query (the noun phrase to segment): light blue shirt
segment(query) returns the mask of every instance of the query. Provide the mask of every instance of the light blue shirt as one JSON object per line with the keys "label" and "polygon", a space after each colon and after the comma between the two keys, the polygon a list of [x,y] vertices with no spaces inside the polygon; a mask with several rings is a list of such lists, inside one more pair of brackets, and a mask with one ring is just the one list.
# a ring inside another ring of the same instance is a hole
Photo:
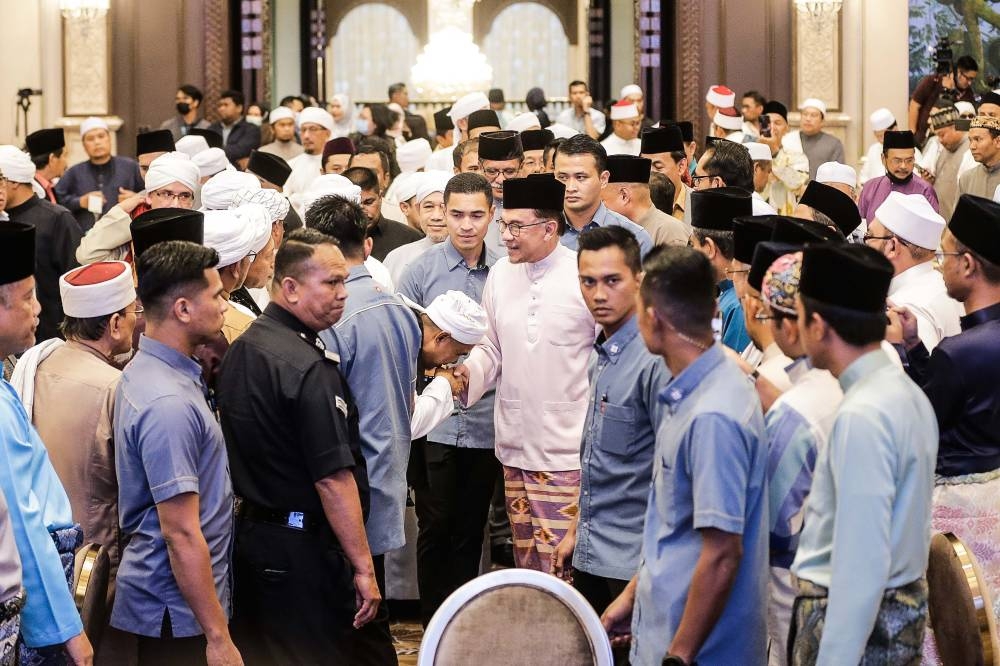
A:
{"label": "light blue shirt", "polygon": [[143,335],[136,355],[123,371],[116,395],[114,422],[115,457],[119,489],[119,514],[123,534],[129,539],[117,574],[115,599],[111,619],[113,627],[144,636],[160,637],[164,610],[169,613],[174,637],[202,636],[203,630],[182,595],[172,571],[156,505],[184,493],[197,493],[201,529],[208,546],[214,583],[221,606],[228,616],[231,608],[231,558],[234,521],[234,502],[225,441],[214,411],[210,407],[200,365],[171,347]]}
{"label": "light blue shirt", "polygon": [[[481,303],[483,290],[490,269],[498,259],[486,245],[477,265],[470,267],[449,239],[430,248],[408,266],[397,286],[397,291],[419,305],[426,307],[438,296],[452,290],[462,292],[477,303]],[[494,390],[489,390],[472,408],[458,407],[448,419],[427,435],[428,441],[456,446],[460,448],[494,449]]]}
{"label": "light blue shirt", "polygon": [[608,209],[602,201],[594,215],[592,221],[579,230],[567,223],[565,231],[560,238],[562,245],[576,252],[578,248],[579,235],[591,228],[611,226],[620,226],[632,232],[639,244],[642,257],[646,256],[653,246],[652,239],[644,228],[625,217]]}
{"label": "light blue shirt", "polygon": [[387,291],[375,281],[363,264],[350,268],[347,284],[348,298],[343,316],[334,328],[321,332],[320,337],[329,350],[340,353],[340,370],[346,378],[358,410],[362,452],[366,460],[370,490],[370,511],[365,526],[372,555],[380,555],[405,545],[404,518],[406,502],[406,476],[411,440],[410,422],[415,394],[417,361],[421,349],[422,327],[414,312],[397,296]]}
{"label": "light blue shirt", "polygon": [[22,562],[23,586],[26,592],[26,604],[21,612],[21,631],[28,647],[39,647],[61,644],[80,633],[83,629],[79,614],[72,599],[58,552],[49,531],[73,526],[72,511],[68,497],[51,463],[45,447],[26,414],[17,394],[8,382],[0,378],[0,485],[7,502],[16,545]]}
{"label": "light blue shirt", "polygon": [[857,359],[838,378],[845,394],[824,452],[819,456],[799,546],[792,569],[797,576],[829,589],[825,626],[833,629],[822,634],[817,664],[843,665],[859,663],[873,628],[885,589],[899,588],[925,576],[931,533],[931,510],[938,437],[937,417],[924,393],[879,348]]}
{"label": "light blue shirt", "polygon": [[658,432],[651,490],[645,521],[642,552],[632,624],[631,663],[637,666],[657,666],[661,662],[679,626],[702,547],[701,529],[711,528],[742,536],[743,556],[724,609],[695,658],[699,664],[753,666],[766,664],[766,622],[768,543],[766,482],[767,448],[759,399],[752,385],[734,362],[727,359],[720,345],[714,344],[661,391],[659,398],[666,408]]}
{"label": "light blue shirt", "polygon": [[638,569],[654,454],[656,431],[663,406],[658,399],[658,394],[669,380],[670,374],[661,358],[650,353],[639,334],[637,320],[634,315],[609,338],[599,337],[589,366],[590,404],[584,428],[581,451],[581,480],[576,544],[573,557],[573,567],[593,575],[624,580],[630,579]]}
{"label": "light blue shirt", "polygon": [[721,318],[721,342],[738,353],[742,353],[745,348],[752,342],[745,325],[743,310],[734,286],[732,280],[726,279],[718,284],[719,291],[718,302]]}

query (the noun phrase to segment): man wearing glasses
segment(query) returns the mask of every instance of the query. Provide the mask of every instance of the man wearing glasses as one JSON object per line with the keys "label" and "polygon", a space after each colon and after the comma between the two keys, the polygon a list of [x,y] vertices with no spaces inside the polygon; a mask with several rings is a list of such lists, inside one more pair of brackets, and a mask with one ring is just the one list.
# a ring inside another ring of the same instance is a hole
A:
{"label": "man wearing glasses", "polygon": [[937,194],[929,183],[915,174],[915,145],[913,132],[909,131],[889,131],[884,132],[883,142],[882,161],[886,171],[885,175],[870,180],[865,183],[859,198],[858,207],[863,219],[871,220],[877,210],[893,191],[908,195],[915,194],[923,196],[931,205],[936,213],[939,209]]}
{"label": "man wearing glasses", "polygon": [[975,103],[975,98],[972,85],[978,75],[978,63],[970,56],[966,55],[957,59],[954,73],[927,75],[918,83],[909,101],[908,116],[908,126],[913,129],[916,137],[920,139],[921,145],[926,134],[931,109],[946,89],[958,94],[954,100]]}
{"label": "man wearing glasses", "polygon": [[184,153],[170,152],[162,155],[151,162],[146,174],[144,191],[128,198],[110,209],[81,240],[76,251],[76,259],[82,264],[111,260],[130,260],[131,254],[130,244],[131,240],[130,224],[135,217],[149,209],[168,208],[193,209],[196,193],[200,186],[200,170]]}
{"label": "man wearing glasses", "polygon": [[503,185],[505,181],[517,177],[522,169],[524,157],[523,145],[519,133],[512,131],[487,132],[479,136],[479,164],[480,172],[490,184],[494,203],[494,212],[493,219],[487,231],[485,241],[488,248],[500,257],[507,255],[507,249],[501,237],[499,223],[503,209]]}

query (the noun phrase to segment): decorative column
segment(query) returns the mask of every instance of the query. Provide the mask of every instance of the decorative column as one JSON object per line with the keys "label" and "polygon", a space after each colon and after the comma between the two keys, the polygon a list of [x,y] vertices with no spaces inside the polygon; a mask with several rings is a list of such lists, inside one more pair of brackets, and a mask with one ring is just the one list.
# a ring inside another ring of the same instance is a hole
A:
{"label": "decorative column", "polygon": [[793,91],[794,98],[790,110],[789,122],[794,126],[798,125],[798,108],[805,99],[816,98],[824,101],[828,110],[824,124],[828,131],[844,141],[846,137],[846,130],[850,117],[843,113],[844,105],[842,97],[841,76],[842,71],[840,19],[842,0],[795,0],[795,41]]}

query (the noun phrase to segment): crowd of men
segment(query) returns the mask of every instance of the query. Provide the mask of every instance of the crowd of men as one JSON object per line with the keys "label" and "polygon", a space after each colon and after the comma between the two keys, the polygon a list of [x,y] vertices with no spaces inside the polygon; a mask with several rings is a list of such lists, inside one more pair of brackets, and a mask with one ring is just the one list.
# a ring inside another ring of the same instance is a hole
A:
{"label": "crowd of men", "polygon": [[[415,550],[421,621],[426,625],[451,592],[481,573],[485,550],[500,562],[507,538],[515,566],[548,572],[574,586],[601,616],[620,665],[934,663],[925,575],[932,532],[954,532],[977,554],[987,589],[1000,593],[1000,383],[1000,204],[994,202],[1000,151],[1000,94],[987,93],[978,106],[943,95],[910,112],[927,120],[930,136],[903,130],[885,108],[870,117],[877,139],[859,176],[825,125],[824,102],[806,100],[794,131],[783,103],[715,84],[704,98],[711,134],[700,143],[689,120],[648,119],[641,88],[628,85],[606,115],[595,109],[584,81],[569,85],[570,106],[552,124],[544,113],[508,114],[498,91],[468,93],[427,119],[410,112],[404,84],[390,86],[390,103],[353,107],[344,95],[320,107],[290,97],[268,114],[234,90],[221,93],[215,124],[203,118],[201,90],[185,84],[176,93],[176,117],[137,137],[136,159],[111,154],[111,129],[96,117],[79,129],[88,160],[67,169],[64,131],[46,128],[0,150],[0,355],[7,358],[0,396],[0,664],[92,663],[189,664],[396,664],[387,608],[387,560]],[[84,542],[108,554],[107,614],[79,613],[74,559]],[[419,520],[416,542],[407,544],[404,516],[411,497]]]}

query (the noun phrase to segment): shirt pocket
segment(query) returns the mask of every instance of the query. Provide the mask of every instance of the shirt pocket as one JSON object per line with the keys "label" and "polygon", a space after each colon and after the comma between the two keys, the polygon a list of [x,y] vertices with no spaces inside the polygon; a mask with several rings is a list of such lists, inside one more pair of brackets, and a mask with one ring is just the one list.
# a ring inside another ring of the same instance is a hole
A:
{"label": "shirt pocket", "polygon": [[575,402],[547,401],[543,402],[543,418],[542,425],[543,435],[549,441],[574,441],[578,449],[584,423],[586,416],[587,402],[582,400]]}
{"label": "shirt pocket", "polygon": [[500,409],[497,412],[497,435],[503,437],[506,441],[520,442],[522,438],[523,428],[522,401],[509,399],[498,397]]}
{"label": "shirt pocket", "polygon": [[564,305],[550,305],[546,309],[543,317],[545,328],[549,335],[549,343],[555,346],[578,347],[589,345],[593,343],[595,332],[594,322],[582,309]]}
{"label": "shirt pocket", "polygon": [[619,455],[627,454],[635,436],[635,427],[634,408],[627,406],[623,406],[601,401],[599,408],[601,414],[600,429],[598,433],[599,446],[605,451]]}

